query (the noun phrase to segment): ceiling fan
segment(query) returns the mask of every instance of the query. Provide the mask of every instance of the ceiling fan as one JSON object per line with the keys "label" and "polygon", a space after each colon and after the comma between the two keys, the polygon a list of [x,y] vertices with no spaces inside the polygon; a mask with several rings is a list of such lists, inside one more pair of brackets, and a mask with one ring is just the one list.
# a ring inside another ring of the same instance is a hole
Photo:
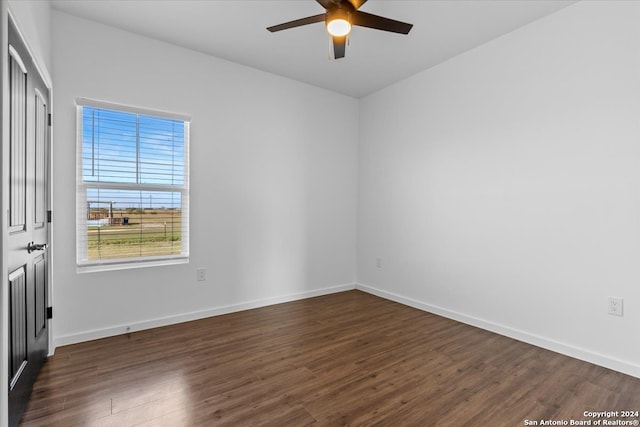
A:
{"label": "ceiling fan", "polygon": [[358,10],[367,0],[315,0],[326,9],[325,13],[299,19],[266,28],[269,32],[274,32],[306,25],[324,21],[328,32],[331,36],[333,41],[334,55],[335,60],[345,56],[345,52],[347,37],[350,32],[353,25],[402,34],[408,34],[413,25],[384,17],[363,12]]}

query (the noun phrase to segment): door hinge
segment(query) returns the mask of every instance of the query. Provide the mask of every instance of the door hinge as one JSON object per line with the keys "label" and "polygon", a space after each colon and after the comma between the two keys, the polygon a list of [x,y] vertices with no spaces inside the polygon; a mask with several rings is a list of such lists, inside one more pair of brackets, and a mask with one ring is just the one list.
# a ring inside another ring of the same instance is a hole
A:
{"label": "door hinge", "polygon": [[48,115],[48,126],[51,126],[52,122],[52,115],[50,112]]}
{"label": "door hinge", "polygon": [[52,319],[53,317],[53,308],[51,307],[47,307],[47,319]]}
{"label": "door hinge", "polygon": [[47,212],[47,222],[50,223],[52,222],[52,212],[53,211],[49,210]]}

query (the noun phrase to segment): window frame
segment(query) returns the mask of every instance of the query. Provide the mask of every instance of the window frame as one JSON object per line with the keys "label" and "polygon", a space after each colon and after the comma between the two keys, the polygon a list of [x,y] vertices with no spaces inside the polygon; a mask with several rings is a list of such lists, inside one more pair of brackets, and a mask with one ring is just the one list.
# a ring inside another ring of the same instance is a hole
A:
{"label": "window frame", "polygon": [[[77,126],[76,145],[76,221],[77,225],[76,236],[76,264],[78,273],[87,272],[117,270],[124,269],[189,263],[189,158],[191,117],[187,115],[143,108],[83,98],[76,98],[76,122]],[[183,121],[184,125],[184,172],[182,185],[170,185],[135,183],[122,183],[91,181],[84,181],[83,170],[83,111],[84,107],[96,108],[154,117],[162,119]],[[140,191],[156,191],[177,192],[181,193],[181,253],[172,255],[161,255],[93,260],[89,260],[87,255],[88,251],[87,238],[81,239],[87,232],[86,208],[87,204],[87,191],[89,187],[94,188],[116,189]]]}

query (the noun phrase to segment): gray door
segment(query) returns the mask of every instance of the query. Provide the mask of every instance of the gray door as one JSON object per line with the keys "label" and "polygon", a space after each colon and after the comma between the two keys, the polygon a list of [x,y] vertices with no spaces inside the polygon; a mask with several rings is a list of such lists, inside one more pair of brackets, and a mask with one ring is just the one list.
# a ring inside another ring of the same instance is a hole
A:
{"label": "gray door", "polygon": [[9,34],[9,133],[9,184],[8,241],[9,337],[9,426],[17,425],[29,399],[33,384],[48,352],[47,288],[48,252],[46,247],[48,236],[48,225],[47,214],[48,204],[49,92],[31,59],[25,46],[14,27],[10,23]]}

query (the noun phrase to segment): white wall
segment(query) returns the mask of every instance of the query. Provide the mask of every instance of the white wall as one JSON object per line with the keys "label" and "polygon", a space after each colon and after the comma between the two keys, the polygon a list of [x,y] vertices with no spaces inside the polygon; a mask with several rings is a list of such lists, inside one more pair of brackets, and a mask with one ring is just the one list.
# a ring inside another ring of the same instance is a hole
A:
{"label": "white wall", "polygon": [[[8,277],[8,253],[5,249],[8,243],[8,217],[4,213],[9,205],[7,188],[9,172],[8,162],[9,146],[3,142],[9,139],[9,128],[5,125],[9,120],[8,103],[9,105],[8,86],[8,4],[0,0],[0,142],[1,140],[0,171],[1,180],[0,195],[1,240],[0,247],[0,278]],[[9,385],[8,376],[4,372],[9,372],[8,353],[9,331],[9,292],[7,286],[0,286],[0,374],[0,415],[0,427],[8,426],[8,393]]]}
{"label": "white wall", "polygon": [[[360,104],[359,245],[358,280],[367,290],[572,355],[640,376],[640,342],[636,339],[640,317],[640,87],[640,2],[581,2],[363,99]],[[621,318],[606,314],[608,296],[623,296],[625,315]],[[378,256],[383,268],[375,267]]]}
{"label": "white wall", "polygon": [[[355,282],[357,180],[358,100],[64,14],[53,12],[53,47],[56,100],[53,160],[56,166],[54,177],[54,327],[57,345],[122,332],[131,324],[134,329],[353,287]],[[77,274],[75,262],[75,97],[83,97],[191,115],[191,260],[189,264],[108,272]],[[207,268],[207,282],[196,282],[196,268]]]}

